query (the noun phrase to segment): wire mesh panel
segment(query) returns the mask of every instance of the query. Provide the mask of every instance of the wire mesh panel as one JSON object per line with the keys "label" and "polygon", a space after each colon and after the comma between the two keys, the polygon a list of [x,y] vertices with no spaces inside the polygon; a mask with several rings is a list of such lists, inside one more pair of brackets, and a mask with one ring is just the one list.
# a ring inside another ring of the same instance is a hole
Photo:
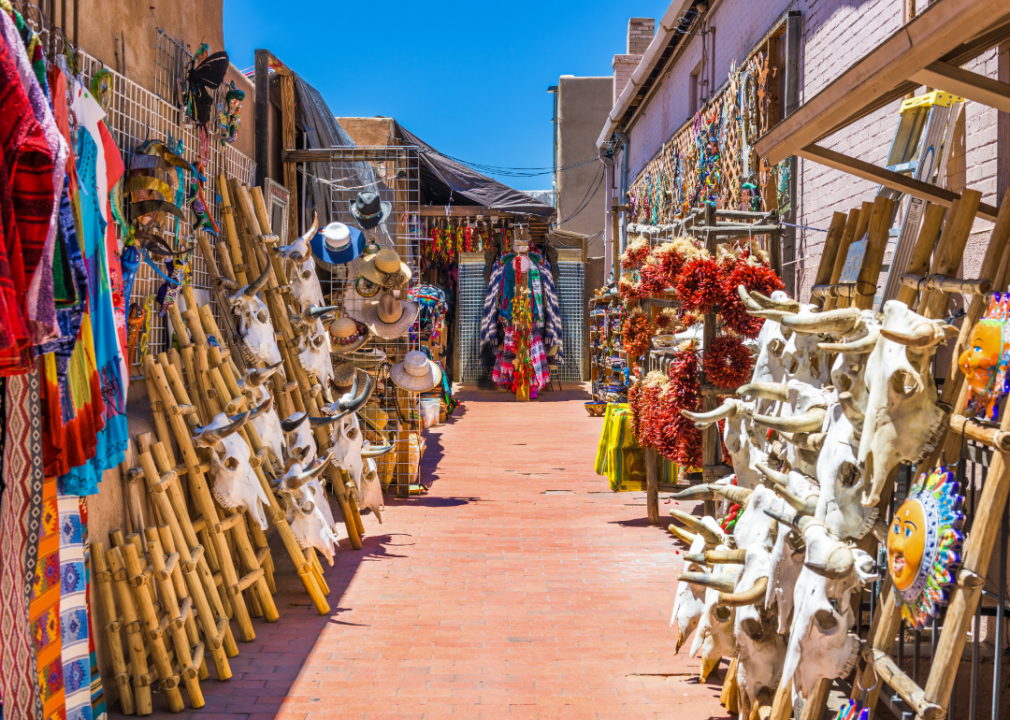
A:
{"label": "wire mesh panel", "polygon": [[[255,179],[255,162],[229,144],[222,145],[214,136],[200,138],[197,127],[181,125],[180,111],[173,105],[116,72],[108,70],[108,102],[106,121],[129,168],[131,155],[147,140],[157,140],[169,145],[194,166],[198,164],[207,179],[204,189],[204,199],[207,211],[220,225],[221,218],[216,187],[218,173],[251,184]],[[176,193],[174,200],[182,209],[186,222],[164,223],[171,237],[168,242],[178,248],[195,247],[190,259],[189,280],[194,288],[198,302],[209,303],[216,318],[220,318],[219,310],[210,292],[211,282],[193,230],[194,217],[188,201],[187,190],[192,179],[188,171],[179,170],[174,182]],[[142,305],[155,295],[164,281],[147,262],[142,262],[133,286],[131,301]],[[132,361],[138,361],[141,353],[157,353],[165,350],[168,339],[168,318],[153,316],[146,343],[138,343],[137,356]],[[88,83],[103,66],[97,59],[81,52],[82,77]],[[154,315],[157,311],[156,303],[150,303],[148,309]]]}
{"label": "wire mesh panel", "polygon": [[479,336],[481,318],[486,291],[484,279],[484,268],[485,262],[483,254],[463,253],[460,257],[458,268],[458,282],[456,312],[456,330],[457,346],[455,356],[455,375],[458,382],[478,382],[487,378],[488,374],[481,360]]}
{"label": "wire mesh panel", "polygon": [[[329,178],[306,178],[329,186],[332,219],[352,227],[359,226],[349,207],[360,191],[377,192],[382,200],[393,205],[389,216],[376,227],[365,231],[366,241],[383,248],[393,248],[411,269],[410,287],[417,283],[419,246],[424,229],[419,216],[418,156],[415,146],[330,147]],[[426,338],[421,335],[420,324],[415,321],[408,332],[395,339],[373,338],[368,347],[385,353],[385,368],[378,371],[373,396],[395,430],[396,449],[392,453],[392,479],[398,495],[406,495],[420,482],[417,452],[409,444],[421,441],[420,395],[399,389],[388,378],[388,367],[403,360],[407,352],[417,349]],[[354,286],[357,278],[357,261],[346,265],[319,266],[318,273],[324,293],[330,303],[344,308],[349,316],[361,319],[360,310],[369,299],[358,294]],[[399,290],[400,300],[407,299],[407,287]],[[347,360],[345,355],[333,359]]]}
{"label": "wire mesh panel", "polygon": [[580,262],[558,261],[558,269],[557,288],[563,324],[564,363],[559,367],[556,379],[561,381],[582,382],[583,345],[584,265]]}

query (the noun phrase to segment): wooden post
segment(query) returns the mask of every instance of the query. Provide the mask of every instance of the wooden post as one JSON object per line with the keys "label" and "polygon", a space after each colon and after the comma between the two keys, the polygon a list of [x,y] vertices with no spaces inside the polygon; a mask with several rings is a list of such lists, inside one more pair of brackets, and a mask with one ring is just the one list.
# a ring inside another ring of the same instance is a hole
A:
{"label": "wooden post", "polygon": [[[923,222],[908,264],[907,272],[922,275],[927,275],[933,251],[939,237],[946,210],[943,206],[931,204],[926,209]],[[900,285],[895,298],[910,307],[914,306],[918,290]]]}
{"label": "wooden post", "polygon": [[658,456],[655,450],[650,448],[645,451],[645,462],[647,485],[647,512],[650,525],[660,525],[661,521],[658,504]]}
{"label": "wooden post", "polygon": [[224,219],[224,226],[227,244],[232,257],[226,266],[231,267],[236,281],[243,286],[248,284],[247,266],[241,263],[242,254],[240,250],[238,234],[235,221],[234,207],[230,199],[229,184],[225,174],[218,175],[217,189],[221,196],[221,212]]}
{"label": "wooden post", "polygon": [[[282,148],[286,150],[296,148],[296,111],[294,85],[294,77],[290,75],[282,75],[280,79],[281,102]],[[283,166],[283,175],[285,188],[289,191],[287,235],[283,240],[285,245],[298,235],[298,211],[297,168],[294,162],[284,161]],[[265,183],[257,183],[261,186]]]}
{"label": "wooden post", "polygon": [[147,542],[149,556],[165,614],[169,620],[168,627],[181,677],[187,690],[191,706],[195,709],[206,705],[199,683],[199,666],[203,661],[204,647],[202,642],[191,648],[190,639],[185,629],[186,618],[192,616],[192,603],[188,598],[184,600],[181,609],[176,597],[171,577],[174,568],[178,563],[179,557],[176,553],[166,559],[162,550],[158,529],[153,527],[147,527],[144,531]]}
{"label": "wooden post", "polygon": [[149,584],[153,574],[149,565],[146,569],[141,563],[136,545],[140,538],[132,534],[130,538],[136,537],[138,541],[129,541],[120,549],[125,563],[136,604],[159,680],[160,690],[165,697],[171,712],[180,712],[185,708],[178,685],[179,677],[174,672],[163,637],[164,629],[161,624],[153,602]]}
{"label": "wooden post", "polygon": [[115,547],[106,552],[106,558],[121,610],[130,657],[135,711],[138,716],[146,716],[153,713],[153,705],[151,687],[152,679],[147,661],[147,654],[134,599],[127,582],[127,575],[119,548]]}
{"label": "wooden post", "polygon": [[[959,202],[947,225],[935,253],[930,273],[950,276],[957,272],[963,257],[963,253],[975,219],[981,199],[981,193],[970,189],[963,192]],[[940,290],[925,290],[919,304],[917,313],[933,318],[938,317],[946,311],[949,297]]]}
{"label": "wooden post", "polygon": [[99,597],[107,621],[106,628],[109,652],[114,675],[112,679],[118,687],[121,711],[128,716],[135,713],[134,698],[126,663],[120,631],[121,627],[113,592],[113,579],[106,562],[105,551],[102,542],[90,542],[90,555],[94,564]]}
{"label": "wooden post", "polygon": [[612,228],[612,269],[613,279],[615,283],[619,280],[621,275],[620,260],[620,230],[619,205],[616,195],[612,200],[611,210]]}
{"label": "wooden post", "polygon": [[[829,230],[822,252],[817,272],[814,281],[814,285],[828,284],[831,280],[831,275],[844,231],[846,220],[846,214],[839,212],[835,212],[832,217],[832,221]],[[823,307],[825,301],[812,297],[811,301]]]}
{"label": "wooden post", "polygon": [[[841,277],[849,247],[853,241],[860,214],[860,209],[852,209],[849,213],[838,247],[830,277],[830,284],[837,284]],[[823,310],[827,311],[835,308],[837,299],[828,297],[824,300]]]}
{"label": "wooden post", "polygon": [[875,290],[877,286],[888,241],[890,226],[892,222],[895,204],[893,200],[879,195],[874,201],[870,225],[868,226],[867,244],[857,280],[857,288],[865,284],[874,289],[867,295],[859,295],[849,304],[860,309],[873,309]]}
{"label": "wooden post", "polygon": [[[713,423],[703,430],[702,458],[703,462],[703,482],[710,482],[716,479],[712,474],[717,466],[721,466],[721,450],[718,423]],[[717,313],[710,312],[704,315],[703,336],[703,352],[707,352],[715,339],[717,328]],[[717,257],[718,247],[718,236],[709,232],[706,236],[706,249],[713,260]],[[708,227],[716,226],[715,209],[711,204],[706,204],[704,210],[704,224]],[[715,409],[716,397],[709,393],[702,393],[702,411],[707,412]],[[706,500],[704,504],[705,515],[715,515],[715,505],[713,501]],[[703,387],[708,383],[706,375],[703,370],[700,374],[700,382]]]}

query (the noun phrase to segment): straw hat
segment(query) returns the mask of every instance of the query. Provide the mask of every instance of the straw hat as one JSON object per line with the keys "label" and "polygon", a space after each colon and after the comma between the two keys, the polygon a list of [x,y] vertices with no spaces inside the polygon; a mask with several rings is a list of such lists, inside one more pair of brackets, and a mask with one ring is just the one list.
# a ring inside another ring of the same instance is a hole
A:
{"label": "straw hat", "polygon": [[390,371],[390,376],[395,385],[405,390],[418,393],[430,391],[442,381],[442,370],[421,351],[412,351],[407,353],[403,361],[394,365]]}
{"label": "straw hat", "polygon": [[331,343],[331,352],[338,354],[346,354],[357,350],[366,344],[371,338],[371,334],[367,326],[348,317],[342,317],[336,319],[329,327]]}
{"label": "straw hat", "polygon": [[377,432],[381,432],[385,429],[388,422],[388,414],[377,405],[371,404],[365,406],[358,414],[359,418],[367,423],[371,428]]}
{"label": "straw hat", "polygon": [[360,263],[358,269],[360,275],[366,279],[387,289],[394,289],[403,285],[409,281],[412,275],[410,268],[403,262],[395,251],[389,248],[383,248],[376,253],[365,257]]}
{"label": "straw hat", "polygon": [[350,387],[353,382],[355,368],[351,363],[342,361],[333,362],[333,377],[332,382],[339,387]]}
{"label": "straw hat", "polygon": [[372,332],[382,338],[387,339],[395,339],[405,334],[417,317],[419,310],[418,306],[411,302],[403,300],[396,300],[390,291],[380,293],[379,300],[365,304],[361,312],[362,318]]}
{"label": "straw hat", "polygon": [[364,367],[370,371],[372,371],[384,362],[387,358],[386,353],[379,349],[374,347],[370,347],[361,349],[348,353],[348,360],[352,361],[358,366]]}

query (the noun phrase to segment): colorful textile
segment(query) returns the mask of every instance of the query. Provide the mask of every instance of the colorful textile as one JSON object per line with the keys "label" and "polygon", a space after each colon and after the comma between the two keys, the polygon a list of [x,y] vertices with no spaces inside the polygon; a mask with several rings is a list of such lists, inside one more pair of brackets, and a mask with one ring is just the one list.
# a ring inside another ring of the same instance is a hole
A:
{"label": "colorful textile", "polygon": [[36,577],[43,498],[43,479],[41,459],[41,419],[38,413],[39,378],[37,372],[7,379],[4,400],[3,480],[5,485],[0,506],[0,618],[0,693],[6,718],[38,720],[43,717],[39,682],[36,672],[36,646],[32,639],[29,608]]}
{"label": "colorful textile", "polygon": [[94,627],[92,610],[93,596],[92,591],[90,553],[90,545],[88,533],[88,516],[87,499],[82,497],[79,501],[84,559],[85,576],[87,585],[87,610],[91,685],[90,689],[92,713],[92,720],[107,720],[107,711],[104,696],[104,690],[97,664]]}
{"label": "colorful textile", "polygon": [[60,616],[60,533],[56,477],[45,477],[43,484],[43,501],[38,546],[39,559],[35,574],[35,580],[29,610],[29,619],[32,639],[34,643],[37,676],[43,708],[42,718],[65,720],[65,695],[62,657],[62,638]]}
{"label": "colorful textile", "polygon": [[595,464],[595,473],[607,476],[609,484],[613,492],[640,491],[646,489],[645,465],[645,452],[638,443],[631,428],[631,413],[630,406],[626,404],[608,404]]}
{"label": "colorful textile", "polygon": [[80,498],[75,495],[65,495],[58,492],[60,585],[59,607],[61,638],[61,654],[65,693],[66,720],[92,720],[89,634],[89,625],[82,525],[79,506]]}

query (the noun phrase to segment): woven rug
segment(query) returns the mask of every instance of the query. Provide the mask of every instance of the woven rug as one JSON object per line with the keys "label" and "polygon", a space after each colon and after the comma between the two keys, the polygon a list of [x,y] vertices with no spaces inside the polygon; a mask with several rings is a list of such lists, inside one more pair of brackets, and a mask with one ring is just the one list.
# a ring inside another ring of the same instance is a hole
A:
{"label": "woven rug", "polygon": [[26,670],[36,666],[35,648],[30,630],[29,603],[36,573],[42,509],[41,421],[39,415],[39,382],[37,373],[7,378],[5,404],[5,439],[3,463],[5,490],[0,507],[0,615],[4,620],[0,625],[0,692],[3,698],[5,718],[43,719],[43,710],[37,674]]}
{"label": "woven rug", "polygon": [[61,651],[65,696],[65,720],[92,720],[89,639],[89,625],[86,592],[86,578],[82,527],[78,496],[58,494],[59,531],[60,591],[59,605],[61,636]]}
{"label": "woven rug", "polygon": [[35,583],[29,609],[29,617],[36,656],[36,667],[43,709],[43,720],[63,720],[65,713],[64,675],[61,655],[62,645],[62,635],[60,619],[60,533],[57,494],[57,481],[55,477],[46,477],[43,484],[43,500],[42,523],[38,542],[39,560],[35,575]]}
{"label": "woven rug", "polygon": [[92,605],[93,598],[91,576],[90,545],[88,527],[88,506],[86,497],[81,497],[79,506],[84,554],[84,564],[87,587],[87,609],[91,687],[91,696],[92,716],[93,720],[107,720],[106,704],[104,698],[104,691],[97,663]]}

